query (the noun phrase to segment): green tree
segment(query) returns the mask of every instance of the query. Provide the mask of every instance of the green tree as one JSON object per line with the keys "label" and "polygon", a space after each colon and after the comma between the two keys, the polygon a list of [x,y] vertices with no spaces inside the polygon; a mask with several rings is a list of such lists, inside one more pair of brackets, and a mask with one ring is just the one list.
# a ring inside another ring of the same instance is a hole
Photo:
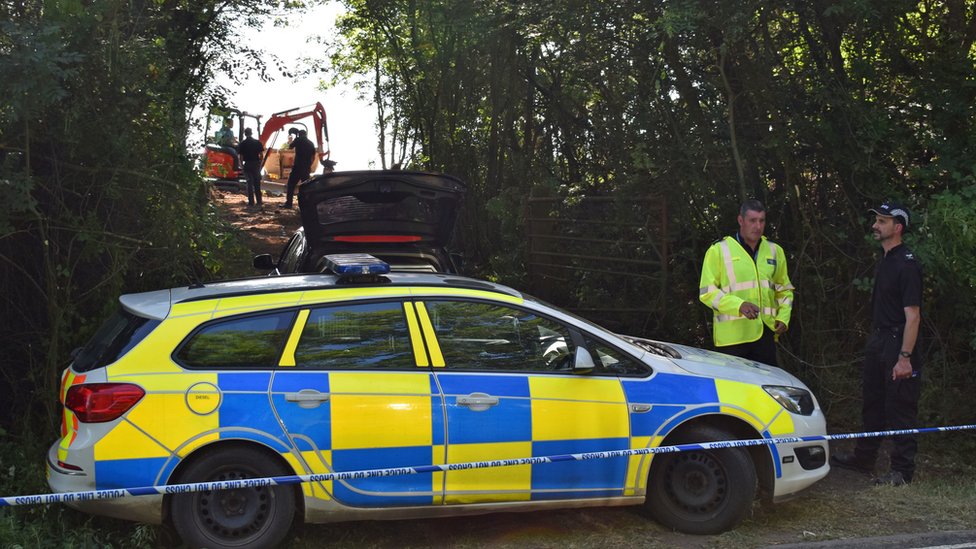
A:
{"label": "green tree", "polygon": [[[668,205],[667,309],[680,311],[629,324],[629,330],[701,345],[707,340],[708,314],[696,299],[700,261],[708,242],[735,229],[735,210],[743,198],[758,197],[769,207],[768,234],[786,248],[798,292],[793,322],[782,342],[787,366],[842,406],[856,395],[856,370],[867,325],[869,290],[878,245],[869,238],[867,208],[890,196],[908,202],[919,219],[931,208],[924,238],[914,240],[929,272],[923,348],[943,365],[973,363],[972,325],[976,294],[959,255],[974,255],[965,228],[967,194],[972,185],[975,6],[971,0],[795,2],[752,0],[732,4],[699,0],[522,3],[439,0],[348,0],[339,65],[347,73],[372,74],[378,96],[396,105],[389,123],[417,146],[407,164],[457,174],[472,185],[461,241],[474,269],[504,281],[538,288],[541,281],[526,279],[525,208],[529,196],[555,196],[550,216],[574,216],[583,197],[614,196],[619,204],[614,217],[628,220],[626,204],[635,196],[660,196]],[[561,304],[573,307],[592,295],[607,303],[639,303],[648,299],[646,287],[593,273],[576,273],[562,283],[573,290]],[[633,252],[622,233],[593,239],[591,255]],[[933,368],[934,387],[957,379]],[[952,241],[966,250],[934,244]]]}
{"label": "green tree", "polygon": [[224,259],[234,252],[242,253],[228,228],[219,219],[186,146],[192,105],[223,93],[212,82],[215,74],[248,68],[264,75],[266,68],[257,52],[234,45],[238,22],[252,23],[269,14],[273,6],[249,0],[204,2],[173,0],[135,4],[110,0],[83,3],[73,0],[51,3],[0,2],[0,180],[5,195],[0,210],[0,282],[3,286],[1,332],[8,351],[1,360],[8,398],[0,409],[0,415],[8,420],[42,411],[48,420],[20,425],[53,425],[59,378],[72,348],[80,345],[112,307],[119,293],[154,289],[222,275]]}

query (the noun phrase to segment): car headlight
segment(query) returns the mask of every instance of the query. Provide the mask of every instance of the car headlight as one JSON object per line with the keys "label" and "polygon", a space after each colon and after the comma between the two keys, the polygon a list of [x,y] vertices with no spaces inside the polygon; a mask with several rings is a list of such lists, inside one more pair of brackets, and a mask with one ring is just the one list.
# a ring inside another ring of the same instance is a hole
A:
{"label": "car headlight", "polygon": [[812,395],[808,390],[800,388],[787,386],[763,386],[764,390],[787,410],[794,413],[802,415],[811,415],[814,410],[814,401]]}

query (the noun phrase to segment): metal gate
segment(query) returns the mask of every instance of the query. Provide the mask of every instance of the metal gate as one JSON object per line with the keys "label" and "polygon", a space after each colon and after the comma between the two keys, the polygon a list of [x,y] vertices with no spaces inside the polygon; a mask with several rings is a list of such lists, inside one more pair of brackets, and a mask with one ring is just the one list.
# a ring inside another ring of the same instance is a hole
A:
{"label": "metal gate", "polygon": [[663,196],[637,197],[589,197],[574,199],[533,197],[528,199],[526,215],[529,285],[533,294],[614,330],[640,334],[662,324],[668,279],[668,247],[667,206]]}

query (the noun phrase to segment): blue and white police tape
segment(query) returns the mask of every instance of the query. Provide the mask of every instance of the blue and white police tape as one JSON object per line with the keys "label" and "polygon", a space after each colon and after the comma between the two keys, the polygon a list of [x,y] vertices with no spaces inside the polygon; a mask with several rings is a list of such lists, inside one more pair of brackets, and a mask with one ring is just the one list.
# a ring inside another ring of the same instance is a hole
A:
{"label": "blue and white police tape", "polygon": [[976,424],[843,434],[718,441],[634,449],[617,450],[459,463],[314,474],[281,476],[225,481],[218,481],[74,492],[70,492],[4,497],[0,498],[0,507],[56,503],[75,503],[135,496],[177,494],[228,489],[239,489],[352,479],[357,479],[523,465],[529,465],[641,455],[671,453],[700,450],[709,450],[767,445],[880,437],[969,430],[976,430]]}

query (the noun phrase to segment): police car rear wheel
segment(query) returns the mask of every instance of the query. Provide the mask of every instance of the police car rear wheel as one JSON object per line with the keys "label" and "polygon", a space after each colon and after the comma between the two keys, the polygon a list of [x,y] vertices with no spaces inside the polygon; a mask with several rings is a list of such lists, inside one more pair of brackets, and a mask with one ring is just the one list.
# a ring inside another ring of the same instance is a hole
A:
{"label": "police car rear wheel", "polygon": [[[646,506],[652,516],[662,524],[682,532],[699,535],[720,533],[732,528],[742,520],[750,510],[756,493],[756,472],[748,451],[743,448],[726,448],[728,449],[692,451],[657,455],[653,460],[649,479]],[[689,430],[674,439],[668,440],[668,444],[685,444],[699,442],[729,440],[735,438],[725,431],[711,427],[701,426]]]}
{"label": "police car rear wheel", "polygon": [[[274,547],[288,534],[295,512],[295,495],[293,486],[260,486],[238,489],[197,492],[174,496],[171,500],[171,514],[175,528],[185,543],[191,547],[226,548],[237,547]],[[292,474],[259,451],[244,446],[212,452],[191,463],[176,482],[181,483],[240,480]]]}

